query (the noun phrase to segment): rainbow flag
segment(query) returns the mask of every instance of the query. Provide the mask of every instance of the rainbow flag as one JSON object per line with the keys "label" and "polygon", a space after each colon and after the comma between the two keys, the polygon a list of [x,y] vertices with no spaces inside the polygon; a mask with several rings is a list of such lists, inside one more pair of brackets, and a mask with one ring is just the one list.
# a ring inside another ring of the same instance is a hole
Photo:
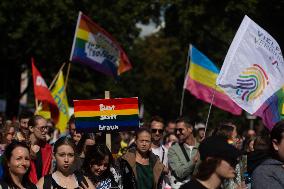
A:
{"label": "rainbow flag", "polygon": [[265,102],[257,111],[254,115],[261,117],[263,122],[270,131],[276,123],[284,119],[284,87],[283,87],[280,89],[265,101]]}
{"label": "rainbow flag", "polygon": [[134,97],[132,98],[124,98],[106,99],[84,100],[74,100],[74,112],[76,129],[80,132],[97,132],[130,131],[135,130],[139,128],[139,119],[138,114],[139,116],[138,105],[138,98]]}
{"label": "rainbow flag", "polygon": [[117,41],[108,33],[105,30],[95,23],[88,17],[80,12],[79,13],[73,44],[70,57],[70,61],[75,62],[79,62],[87,65],[94,69],[107,75],[110,75],[115,77],[126,71],[130,70],[132,67],[130,62],[126,54]]}
{"label": "rainbow flag", "polygon": [[212,104],[221,109],[229,112],[235,115],[241,115],[242,109],[235,104],[224,92],[220,87],[216,86],[216,80],[220,71],[214,64],[211,60],[210,60],[203,54],[193,46],[191,44],[190,55],[191,59],[190,60],[190,66],[185,82],[184,88],[190,91],[192,95],[193,95],[197,98],[206,102],[211,103],[214,94],[214,98]]}

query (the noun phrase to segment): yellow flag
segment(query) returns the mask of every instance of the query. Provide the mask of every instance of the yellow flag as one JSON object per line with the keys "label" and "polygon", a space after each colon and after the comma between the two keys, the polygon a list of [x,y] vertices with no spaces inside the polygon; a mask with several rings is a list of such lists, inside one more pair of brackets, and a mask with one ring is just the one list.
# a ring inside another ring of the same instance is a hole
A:
{"label": "yellow flag", "polygon": [[56,128],[58,128],[62,134],[63,133],[66,131],[67,127],[67,123],[69,119],[69,107],[66,93],[64,85],[64,79],[62,71],[60,71],[58,78],[51,92],[54,99],[58,106],[60,112],[59,116],[59,120],[57,124],[56,123]]}

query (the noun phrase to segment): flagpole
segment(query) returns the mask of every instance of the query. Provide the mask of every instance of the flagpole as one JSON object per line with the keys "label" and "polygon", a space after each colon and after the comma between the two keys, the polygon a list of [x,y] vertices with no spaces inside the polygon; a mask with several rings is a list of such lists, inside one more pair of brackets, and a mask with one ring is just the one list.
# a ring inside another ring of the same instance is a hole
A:
{"label": "flagpole", "polygon": [[[48,89],[50,90],[53,86],[55,83],[55,82],[57,79],[61,70],[63,69],[66,63],[67,62],[64,62],[55,76],[52,81]],[[41,108],[42,103],[40,101],[39,105],[37,99],[36,102],[36,112],[40,106]]]}
{"label": "flagpole", "polygon": [[38,106],[38,101],[35,96],[35,109],[34,114],[38,113],[37,112]]}
{"label": "flagpole", "polygon": [[191,49],[191,44],[189,44],[189,47],[187,56],[187,60],[185,72],[184,77],[184,81],[182,93],[181,99],[180,106],[179,116],[182,116],[183,112],[184,98],[185,89],[186,77],[187,79],[187,74],[189,67],[189,60]]}
{"label": "flagpole", "polygon": [[211,101],[208,113],[205,126],[205,136],[206,134],[207,128],[210,115],[213,102],[215,96],[216,90],[217,85],[215,85],[215,86],[211,100]]}
{"label": "flagpole", "polygon": [[52,88],[56,81],[58,77],[60,72],[64,67],[66,63],[67,62],[64,62],[55,76],[52,81],[49,87],[49,90]]}
{"label": "flagpole", "polygon": [[64,85],[64,90],[63,91],[67,90],[66,89],[69,77],[70,70],[71,66],[71,62],[68,62],[68,66],[65,80]]}

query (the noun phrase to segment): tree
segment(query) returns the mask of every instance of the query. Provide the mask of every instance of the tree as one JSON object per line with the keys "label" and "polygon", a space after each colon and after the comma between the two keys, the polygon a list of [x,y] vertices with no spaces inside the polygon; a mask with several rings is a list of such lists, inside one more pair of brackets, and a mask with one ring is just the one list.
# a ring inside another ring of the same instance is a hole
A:
{"label": "tree", "polygon": [[[280,26],[279,20],[283,20],[284,16],[280,10],[284,5],[282,2],[259,0],[238,1],[234,0],[227,1],[209,0],[202,0],[198,1],[194,0],[178,0],[174,1],[163,1],[163,7],[165,7],[165,37],[171,37],[177,39],[181,50],[186,49],[189,43],[193,44],[204,53],[221,68],[221,66],[231,42],[243,18],[246,14],[262,27],[268,31],[278,41],[279,45],[283,47],[284,41],[283,30],[284,28]],[[185,102],[185,114],[194,111],[198,113],[203,120],[206,119],[209,107],[207,104],[200,103],[196,104],[194,97],[186,93]],[[210,126],[215,125],[222,120],[227,118],[241,120],[241,124],[245,124],[244,120],[244,116],[240,119],[237,117],[233,117],[226,113],[215,108],[211,113]],[[214,119],[212,119],[212,114],[214,115]]]}
{"label": "tree", "polygon": [[[1,49],[0,47],[2,77],[1,92],[2,97],[7,99],[7,114],[9,118],[18,114],[19,88],[21,68],[25,65],[30,69],[30,57],[35,57],[37,66],[49,84],[60,67],[62,63],[68,61],[71,49],[78,11],[82,10],[97,23],[114,35],[127,51],[130,49],[134,39],[138,37],[139,31],[135,24],[139,22],[147,23],[152,18],[159,17],[159,4],[154,2],[142,1],[135,3],[130,0],[120,0],[119,2],[111,0],[87,1],[76,0],[72,1],[63,0],[59,1],[49,1],[45,0],[39,1],[21,1],[17,0],[13,1],[3,0],[0,4]],[[93,98],[93,94],[98,90],[102,91],[106,86],[99,88],[94,87],[92,83],[101,83],[101,75],[80,65],[72,67],[70,80],[68,88],[70,94],[76,94],[78,98]],[[89,82],[77,84],[77,77],[89,79]],[[29,92],[33,94],[31,86]],[[83,71],[84,75],[80,75]]]}

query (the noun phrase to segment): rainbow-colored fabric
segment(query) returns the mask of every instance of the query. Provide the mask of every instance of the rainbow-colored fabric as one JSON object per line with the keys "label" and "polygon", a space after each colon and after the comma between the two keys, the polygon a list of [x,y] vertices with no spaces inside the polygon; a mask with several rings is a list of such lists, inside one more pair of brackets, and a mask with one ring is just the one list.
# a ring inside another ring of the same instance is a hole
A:
{"label": "rainbow-colored fabric", "polygon": [[212,104],[221,109],[229,112],[235,115],[241,115],[242,109],[233,102],[224,92],[220,87],[216,86],[216,80],[220,71],[214,64],[211,60],[210,60],[203,54],[193,46],[191,46],[190,61],[190,66],[185,83],[185,88],[190,91],[192,95],[193,95],[197,98],[206,102],[211,103],[213,95],[214,93],[214,98]]}
{"label": "rainbow-colored fabric", "polygon": [[74,100],[74,112],[76,129],[80,132],[100,132],[105,131],[103,132],[124,131],[129,131],[138,129],[139,125],[139,120],[138,113],[139,115],[138,104],[138,98],[116,98],[114,99],[106,99],[84,100]]}
{"label": "rainbow-colored fabric", "polygon": [[70,61],[75,62],[79,62],[87,65],[94,69],[107,75],[110,75],[115,77],[128,70],[132,68],[131,64],[126,54],[117,41],[108,33],[105,30],[95,23],[88,17],[80,12],[78,18],[74,39],[70,57]]}
{"label": "rainbow-colored fabric", "polygon": [[262,118],[263,123],[266,125],[269,130],[271,130],[275,124],[279,121],[284,119],[284,86],[269,98],[267,99],[263,105],[259,108],[255,114],[256,115]]}

